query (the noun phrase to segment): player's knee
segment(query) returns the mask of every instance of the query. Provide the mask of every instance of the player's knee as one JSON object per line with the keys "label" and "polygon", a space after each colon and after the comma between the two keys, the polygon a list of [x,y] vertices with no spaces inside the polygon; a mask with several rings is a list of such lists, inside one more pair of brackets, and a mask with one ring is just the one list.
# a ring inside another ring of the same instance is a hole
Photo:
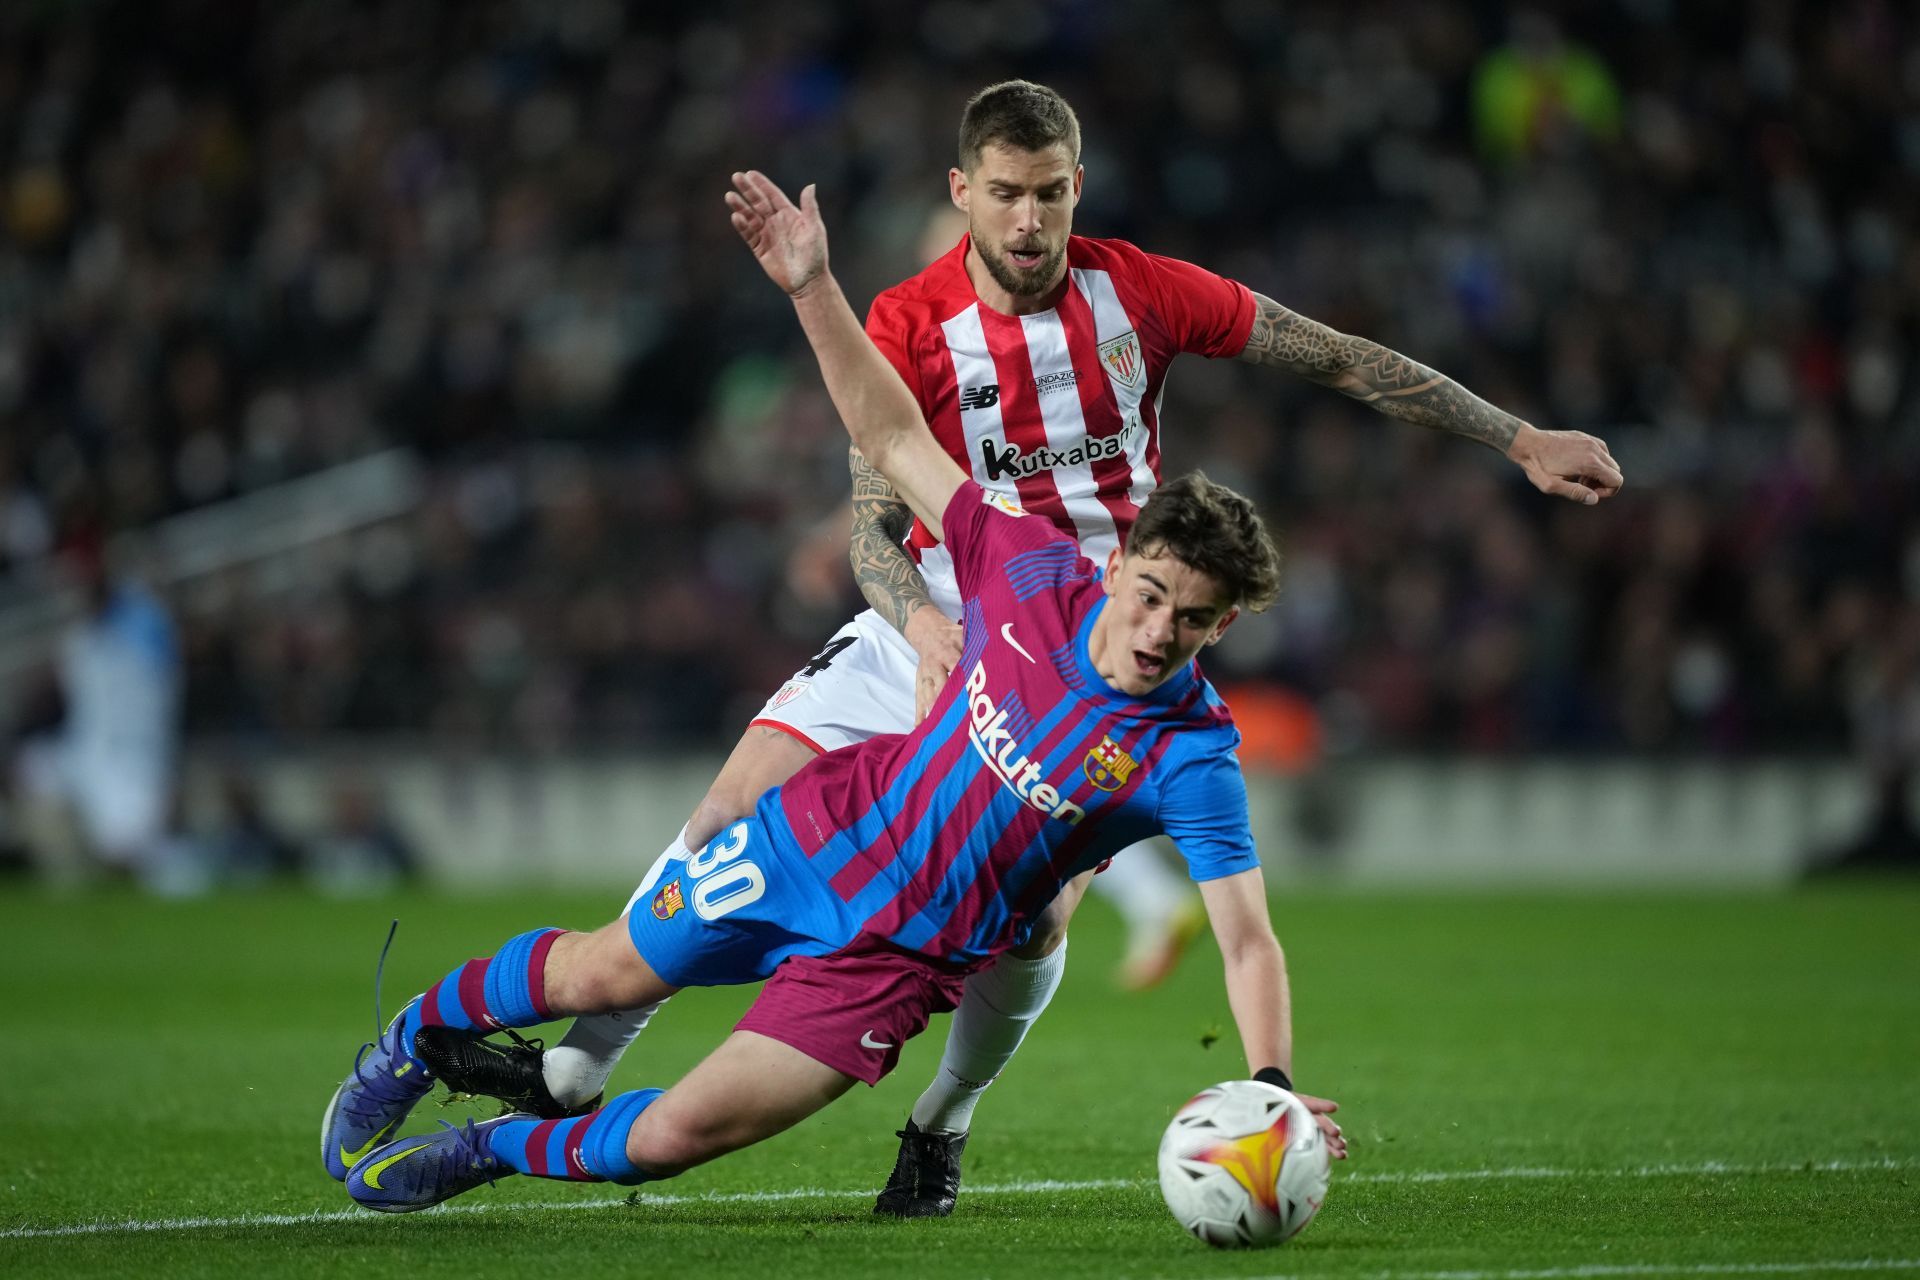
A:
{"label": "player's knee", "polygon": [[551,1009],[568,1015],[601,1013],[629,1009],[656,997],[657,980],[624,933],[624,926],[617,926],[591,933],[567,933],[558,938],[550,949],[544,979],[544,1000]]}
{"label": "player's knee", "polygon": [[696,851],[702,848],[730,824],[744,816],[751,807],[751,799],[742,799],[738,789],[722,779],[717,781],[696,807],[687,824],[686,841],[688,849]]}
{"label": "player's knee", "polygon": [[751,814],[762,794],[787,780],[814,756],[812,751],[785,732],[758,724],[749,728],[695,810],[687,825],[686,844],[697,851],[732,823]]}
{"label": "player's knee", "polygon": [[708,1161],[733,1148],[721,1131],[721,1122],[706,1122],[670,1114],[657,1115],[650,1108],[635,1125],[628,1138],[627,1155],[636,1165],[660,1177],[671,1177]]}
{"label": "player's knee", "polygon": [[1013,954],[1023,959],[1036,960],[1053,954],[1066,941],[1068,925],[1076,902],[1070,903],[1057,896],[1036,921],[1026,941],[1011,949]]}

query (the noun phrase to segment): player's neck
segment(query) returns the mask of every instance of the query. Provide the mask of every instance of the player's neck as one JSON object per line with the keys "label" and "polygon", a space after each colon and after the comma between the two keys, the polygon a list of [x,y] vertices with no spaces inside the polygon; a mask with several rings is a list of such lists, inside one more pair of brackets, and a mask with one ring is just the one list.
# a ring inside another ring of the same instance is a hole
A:
{"label": "player's neck", "polygon": [[1124,676],[1117,644],[1112,635],[1115,613],[1109,600],[1087,633],[1088,662],[1114,695],[1143,696],[1142,693],[1128,689],[1123,682]]}
{"label": "player's neck", "polygon": [[1013,316],[1031,315],[1052,309],[1058,302],[1066,282],[1066,268],[1063,260],[1059,276],[1043,293],[1031,295],[1017,295],[1006,290],[993,278],[970,241],[964,257],[964,265],[976,295],[982,304],[1004,315]]}

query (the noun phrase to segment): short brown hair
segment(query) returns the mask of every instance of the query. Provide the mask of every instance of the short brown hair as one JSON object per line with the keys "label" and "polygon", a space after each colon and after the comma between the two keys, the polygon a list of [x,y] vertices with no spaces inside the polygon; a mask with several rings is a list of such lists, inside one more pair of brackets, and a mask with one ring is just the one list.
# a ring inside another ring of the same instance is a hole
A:
{"label": "short brown hair", "polygon": [[1024,80],[1009,80],[980,89],[965,105],[959,133],[959,161],[962,172],[973,173],[986,146],[995,143],[1033,152],[1063,144],[1076,165],[1080,154],[1080,129],[1074,112],[1062,96],[1050,88]]}
{"label": "short brown hair", "polygon": [[1195,470],[1159,487],[1152,493],[1128,535],[1126,553],[1151,557],[1166,554],[1203,573],[1226,589],[1240,606],[1254,613],[1266,610],[1278,596],[1280,580],[1280,554],[1253,504],[1245,497]]}

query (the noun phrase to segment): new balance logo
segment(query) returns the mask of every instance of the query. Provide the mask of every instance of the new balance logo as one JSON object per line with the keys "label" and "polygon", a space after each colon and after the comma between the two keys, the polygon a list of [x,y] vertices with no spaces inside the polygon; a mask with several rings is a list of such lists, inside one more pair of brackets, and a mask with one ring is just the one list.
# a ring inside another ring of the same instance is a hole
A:
{"label": "new balance logo", "polygon": [[959,406],[962,411],[977,410],[991,408],[998,403],[1000,392],[999,384],[988,384],[965,389],[960,398]]}

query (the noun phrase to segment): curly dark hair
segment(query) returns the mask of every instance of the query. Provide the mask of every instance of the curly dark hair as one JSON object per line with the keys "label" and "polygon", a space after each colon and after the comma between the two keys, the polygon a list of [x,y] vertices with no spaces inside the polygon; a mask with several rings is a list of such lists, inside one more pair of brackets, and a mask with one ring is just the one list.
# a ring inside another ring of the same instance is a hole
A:
{"label": "curly dark hair", "polygon": [[1231,593],[1240,607],[1260,613],[1272,605],[1279,593],[1281,556],[1251,500],[1195,470],[1158,487],[1148,500],[1128,535],[1126,550],[1129,555],[1157,556],[1166,553],[1213,579]]}
{"label": "curly dark hair", "polygon": [[988,86],[974,95],[965,106],[959,132],[959,164],[963,172],[972,173],[977,167],[985,146],[996,143],[1029,151],[1038,151],[1064,143],[1074,163],[1078,162],[1081,142],[1077,117],[1065,99],[1051,88],[1024,80],[1011,80]]}

